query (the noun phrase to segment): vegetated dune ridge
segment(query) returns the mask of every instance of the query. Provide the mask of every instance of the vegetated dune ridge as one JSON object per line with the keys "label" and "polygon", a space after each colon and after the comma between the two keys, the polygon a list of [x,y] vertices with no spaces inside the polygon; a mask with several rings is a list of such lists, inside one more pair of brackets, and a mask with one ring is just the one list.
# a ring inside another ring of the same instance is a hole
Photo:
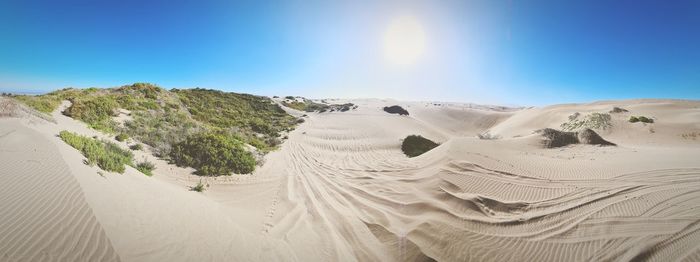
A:
{"label": "vegetated dune ridge", "polygon": [[[300,125],[278,151],[268,154],[266,163],[251,175],[204,179],[212,185],[204,194],[186,191],[198,178],[188,174],[192,170],[177,168],[138,152],[158,165],[154,177],[145,177],[129,167],[124,175],[106,173],[105,179],[96,174],[98,168],[82,165],[80,153],[53,137],[60,129],[108,138],[59,113],[52,114],[57,123],[22,124],[35,129],[58,147],[61,155],[80,184],[87,200],[122,261],[190,261],[195,260],[288,261],[494,261],[513,260],[560,261],[619,260],[700,260],[700,218],[700,164],[696,160],[700,153],[700,105],[699,101],[657,100],[614,101],[533,108],[520,110],[463,104],[408,103],[378,100],[352,100],[360,108],[345,112],[309,113],[304,124]],[[595,131],[618,146],[573,145],[551,149],[541,148],[541,137],[532,131],[544,128],[558,128],[572,113],[607,113],[615,105],[631,111],[611,114],[611,127]],[[400,151],[401,139],[414,133],[441,143],[438,147],[418,157],[408,158]],[[390,115],[381,108],[398,104],[410,112],[409,116]],[[653,117],[654,124],[628,123],[631,115]],[[475,135],[486,133],[491,140],[481,140]],[[305,114],[287,109],[295,115]]]}
{"label": "vegetated dune ridge", "polygon": [[[283,241],[247,233],[222,210],[221,206],[202,195],[187,190],[194,183],[187,174],[194,170],[175,167],[142,152],[134,152],[138,159],[150,159],[161,169],[154,172],[158,179],[150,178],[127,166],[125,174],[111,173],[83,164],[84,156],[56,136],[62,129],[102,139],[113,139],[112,135],[102,134],[60,113],[70,105],[67,101],[51,115],[55,123],[40,121],[34,116],[19,114],[19,118],[0,118],[0,130],[16,130],[0,140],[0,177],[9,189],[4,191],[9,197],[0,198],[0,205],[18,213],[2,211],[0,217],[8,217],[13,219],[0,221],[0,261],[66,261],[107,261],[111,259],[125,261],[276,261],[295,258]],[[37,160],[43,163],[39,169],[30,169],[32,162]],[[38,155],[33,149],[49,151]],[[117,143],[125,148],[125,143]]]}

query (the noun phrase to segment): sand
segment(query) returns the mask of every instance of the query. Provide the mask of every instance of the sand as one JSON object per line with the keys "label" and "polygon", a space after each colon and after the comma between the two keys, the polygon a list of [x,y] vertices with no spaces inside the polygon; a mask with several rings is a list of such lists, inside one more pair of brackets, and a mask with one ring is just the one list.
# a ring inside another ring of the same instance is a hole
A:
{"label": "sand", "polygon": [[[128,167],[126,173],[97,175],[98,169],[82,164],[82,156],[54,136],[62,129],[112,139],[54,111],[55,123],[12,119],[0,119],[0,129],[18,129],[25,138],[0,138],[0,143],[45,143],[36,146],[55,153],[45,155],[44,162],[65,166],[62,179],[73,181],[73,187],[60,185],[57,179],[49,179],[57,169],[37,169],[25,180],[22,169],[10,163],[31,159],[34,155],[4,154],[0,179],[12,181],[12,195],[25,202],[3,200],[2,205],[19,206],[35,215],[36,222],[13,223],[0,226],[0,232],[15,232],[11,242],[0,240],[0,250],[22,260],[41,256],[40,245],[58,254],[71,254],[78,261],[91,256],[47,240],[61,235],[59,228],[72,228],[78,219],[54,221],[46,216],[34,188],[55,186],[57,191],[77,190],[86,217],[93,219],[97,229],[84,236],[70,235],[77,239],[105,239],[101,241],[87,241],[78,249],[125,261],[502,261],[674,260],[700,260],[700,163],[700,142],[682,135],[700,131],[700,101],[663,100],[627,100],[516,109],[468,104],[442,104],[369,99],[346,101],[360,105],[357,110],[310,115],[278,150],[267,155],[265,164],[252,174],[203,180],[212,185],[204,194],[187,190],[200,179],[188,169],[174,167],[141,151],[136,156],[154,161],[158,167],[153,177],[147,177]],[[540,135],[532,132],[544,128],[557,128],[573,113],[609,112],[615,105],[631,111],[612,114],[612,128],[594,131],[617,146],[575,144],[553,149],[543,148]],[[416,158],[407,158],[400,150],[400,139],[415,133],[442,144],[438,147]],[[382,107],[397,104],[410,111],[409,117],[385,113]],[[655,124],[627,123],[630,115],[643,115],[655,118]],[[27,243],[24,249],[13,248],[18,240]],[[479,139],[476,135],[486,133],[497,139]],[[79,216],[63,210],[56,213],[69,217]],[[58,223],[56,227],[42,226],[49,222]]]}
{"label": "sand", "polygon": [[16,119],[0,119],[0,184],[4,185],[0,193],[0,250],[0,260],[5,261],[119,261],[119,257],[100,223],[89,206],[78,182],[71,174],[69,168],[62,160],[56,147],[37,132],[23,125]]}

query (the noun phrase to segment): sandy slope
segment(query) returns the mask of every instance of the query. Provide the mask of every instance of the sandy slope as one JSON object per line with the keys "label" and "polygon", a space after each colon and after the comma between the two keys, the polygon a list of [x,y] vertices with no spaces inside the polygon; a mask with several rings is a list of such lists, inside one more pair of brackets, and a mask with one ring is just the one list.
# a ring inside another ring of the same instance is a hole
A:
{"label": "sandy slope", "polygon": [[[58,261],[106,261],[112,259],[126,261],[274,261],[295,257],[283,241],[247,233],[223,212],[221,206],[202,195],[187,190],[188,178],[174,179],[167,172],[181,173],[187,171],[168,166],[164,161],[153,159],[161,170],[156,170],[157,179],[148,178],[129,166],[124,174],[109,173],[83,164],[83,155],[56,137],[59,131],[65,130],[108,139],[112,137],[87,128],[84,124],[64,116],[57,111],[52,114],[55,124],[30,118],[20,119],[0,119],[0,130],[14,131],[1,140],[0,179],[11,185],[11,190],[5,191],[0,206],[17,212],[2,213],[0,217],[10,219],[4,224],[0,223],[0,232],[10,234],[0,237],[0,251],[19,261]],[[21,165],[28,161],[41,161],[49,166]],[[34,149],[43,153],[38,157]],[[144,157],[142,153],[136,153],[137,157]]]}
{"label": "sandy slope", "polygon": [[0,256],[0,261],[119,261],[119,258],[106,234],[87,203],[80,185],[72,175],[68,167],[59,156],[59,152],[54,145],[35,131],[25,126],[17,119],[0,119],[0,184],[4,186],[0,192]]}
{"label": "sandy slope", "polygon": [[[698,102],[660,101],[631,101],[585,105],[569,105],[510,112],[466,108],[459,106],[428,107],[420,103],[402,103],[412,114],[408,117],[385,114],[380,108],[388,102],[358,100],[359,111],[311,116],[307,123],[294,132],[281,151],[267,162],[275,168],[263,169],[256,176],[278,176],[280,181],[261,183],[260,187],[268,188],[277,183],[273,197],[267,196],[269,210],[265,217],[264,233],[287,239],[301,257],[317,260],[401,261],[408,260],[523,260],[553,261],[649,258],[665,260],[697,255],[700,185],[700,143],[681,139],[680,133],[698,130]],[[651,115],[657,117],[656,133],[649,133],[648,126],[627,124],[628,115],[614,117],[617,128],[604,133],[619,143],[619,147],[574,146],[561,149],[540,149],[531,131],[545,127],[557,127],[570,113],[612,109],[613,104],[629,107],[633,114]],[[444,143],[424,156],[413,159],[406,159],[399,150],[399,140],[409,134],[419,134]],[[489,130],[506,138],[499,140],[478,140],[473,135]],[[235,191],[239,187],[231,186],[222,190]]]}
{"label": "sandy slope", "polygon": [[[186,191],[198,178],[188,174],[191,170],[174,167],[145,154],[137,153],[137,158],[148,158],[157,164],[156,176],[148,178],[129,168],[125,174],[96,175],[98,169],[82,165],[80,154],[53,136],[60,130],[102,136],[55,111],[56,123],[21,124],[40,131],[26,134],[42,137],[57,147],[62,158],[52,157],[54,162],[65,162],[82,189],[85,199],[122,261],[190,261],[194,260],[287,261],[502,261],[506,260],[569,261],[650,259],[659,261],[700,259],[700,161],[700,139],[682,138],[682,134],[700,132],[700,101],[641,100],[562,105],[518,110],[463,104],[408,103],[378,100],[356,100],[357,110],[339,113],[310,114],[305,123],[292,133],[281,149],[268,155],[266,163],[251,175],[206,180],[214,186],[204,194]],[[613,116],[613,127],[599,132],[605,138],[618,144],[617,148],[577,145],[554,149],[541,149],[535,129],[559,126],[571,113],[605,112],[618,105],[632,111]],[[400,152],[400,138],[416,133],[442,143],[438,148],[411,160]],[[410,116],[389,115],[380,108],[398,103],[410,111]],[[655,116],[656,124],[627,123],[630,115]],[[481,141],[474,135],[488,132],[502,139]],[[18,161],[28,156],[11,156]],[[26,188],[34,183],[23,181]]]}

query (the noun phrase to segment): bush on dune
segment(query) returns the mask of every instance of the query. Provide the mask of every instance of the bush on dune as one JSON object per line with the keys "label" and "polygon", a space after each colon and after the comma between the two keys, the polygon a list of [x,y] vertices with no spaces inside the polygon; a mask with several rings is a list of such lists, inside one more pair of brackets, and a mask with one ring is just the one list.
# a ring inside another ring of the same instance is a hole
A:
{"label": "bush on dune", "polygon": [[415,157],[420,155],[440,145],[434,142],[419,135],[409,135],[403,140],[401,148],[404,153],[409,157]]}
{"label": "bush on dune", "polygon": [[314,102],[313,100],[304,98],[302,96],[302,102],[294,100],[290,102],[284,101],[282,103],[284,106],[295,109],[301,111],[310,112],[314,112],[323,113],[328,111],[333,112],[337,111],[341,112],[345,112],[351,110],[357,109],[358,106],[352,103],[338,104],[327,104],[325,100],[321,103]]}
{"label": "bush on dune", "polygon": [[175,92],[195,120],[213,127],[223,130],[234,128],[238,130],[242,139],[252,138],[254,134],[260,134],[265,137],[264,141],[271,137],[279,137],[281,132],[291,130],[296,126],[295,118],[288,114],[278,105],[273,102],[270,98],[245,94],[230,93],[215,90],[199,89],[189,89],[185,90],[176,90]]}
{"label": "bush on dune", "polygon": [[147,176],[151,176],[153,175],[152,171],[155,170],[155,165],[151,162],[147,161],[143,161],[136,164],[135,168],[145,175]]}
{"label": "bush on dune", "polygon": [[197,123],[189,117],[186,113],[179,111],[162,111],[151,110],[147,111],[132,112],[132,121],[127,121],[124,125],[123,131],[127,133],[136,140],[137,140],[152,147],[155,154],[160,157],[164,157],[168,156],[173,145],[182,141],[189,135],[195,133],[200,130]]}
{"label": "bush on dune", "polygon": [[234,137],[224,133],[214,132],[204,132],[192,135],[172,148],[170,155],[172,161],[179,166],[189,166],[197,169],[197,175],[212,176],[230,175],[233,173],[243,174],[250,173],[254,170],[256,164],[254,156],[244,148],[243,143]]}
{"label": "bush on dune", "polygon": [[200,180],[197,185],[190,187],[190,190],[193,191],[201,193],[205,191],[206,189],[204,184]]}
{"label": "bush on dune", "polygon": [[578,137],[576,132],[570,132],[560,131],[555,129],[549,128],[545,128],[534,132],[540,134],[543,138],[542,143],[543,147],[548,148],[553,148],[566,146],[571,144],[575,144],[579,143]]}
{"label": "bush on dune", "polygon": [[121,133],[116,136],[115,135],[115,140],[122,142],[128,139],[130,137],[127,134]]}
{"label": "bush on dune", "polygon": [[13,95],[12,97],[23,103],[28,106],[38,111],[45,113],[50,113],[57,109],[63,100],[71,100],[78,97],[94,92],[94,89],[86,89],[82,90],[80,89],[67,88],[55,91],[46,94],[40,95]]}
{"label": "bush on dune", "polygon": [[624,113],[629,112],[628,110],[620,107],[613,107],[613,109],[608,113]]}
{"label": "bush on dune", "polygon": [[114,116],[116,111],[119,106],[114,97],[108,96],[98,96],[94,97],[82,97],[73,99],[73,103],[69,108],[64,111],[64,114],[68,116],[82,121],[90,125],[91,128],[111,133],[115,130],[116,123],[110,118]]}
{"label": "bush on dune", "polygon": [[396,105],[392,106],[384,107],[383,110],[388,113],[393,114],[405,115],[409,115],[409,112],[400,106]]}
{"label": "bush on dune", "polygon": [[611,119],[611,115],[608,113],[594,113],[588,114],[582,117],[578,112],[569,116],[569,121],[560,125],[561,129],[567,131],[577,131],[587,129],[606,129],[612,127]]}
{"label": "bush on dune", "polygon": [[631,116],[629,120],[629,122],[634,123],[638,122],[647,123],[654,123],[654,120],[650,118],[643,116]]}
{"label": "bush on dune", "polygon": [[[172,90],[168,91],[154,85],[145,83],[137,83],[115,88],[64,89],[38,96],[23,96],[24,103],[33,105],[47,112],[54,111],[63,100],[70,100],[73,104],[64,111],[65,115],[87,123],[91,128],[116,135],[115,139],[122,142],[131,137],[135,142],[150,145],[154,155],[166,158],[181,165],[193,167],[206,175],[220,175],[234,173],[249,173],[255,168],[255,161],[250,152],[244,149],[244,143],[252,145],[262,154],[275,149],[281,142],[280,138],[283,132],[293,130],[298,123],[296,118],[288,114],[270,98],[251,95],[201,89]],[[120,109],[130,110],[131,119],[120,125],[112,119]],[[222,154],[222,148],[200,144],[213,141],[216,145],[231,149],[231,153]],[[194,135],[199,133],[214,134],[221,137],[208,140]],[[138,144],[130,146],[130,150],[142,150],[142,146]],[[178,152],[172,152],[177,146]],[[92,150],[89,145],[85,150]]]}
{"label": "bush on dune", "polygon": [[541,135],[543,139],[541,142],[544,148],[554,148],[561,147],[573,144],[583,144],[605,146],[613,146],[617,145],[604,139],[594,131],[587,128],[577,132],[570,132],[562,131],[550,128],[545,128],[534,132]]}
{"label": "bush on dune", "polygon": [[88,137],[69,132],[64,130],[59,133],[59,137],[65,142],[80,151],[87,159],[87,163],[90,165],[96,165],[106,171],[122,173],[125,171],[125,165],[132,165],[133,154],[126,150],[121,149],[118,145],[110,142],[101,141]]}
{"label": "bush on dune", "polygon": [[46,113],[50,113],[54,111],[60,105],[61,101],[58,97],[52,96],[28,96],[24,95],[14,97],[21,102],[34,109],[41,112]]}
{"label": "bush on dune", "polygon": [[294,101],[290,102],[283,101],[282,104],[287,107],[295,109],[301,111],[305,111],[307,107],[307,104],[303,102]]}

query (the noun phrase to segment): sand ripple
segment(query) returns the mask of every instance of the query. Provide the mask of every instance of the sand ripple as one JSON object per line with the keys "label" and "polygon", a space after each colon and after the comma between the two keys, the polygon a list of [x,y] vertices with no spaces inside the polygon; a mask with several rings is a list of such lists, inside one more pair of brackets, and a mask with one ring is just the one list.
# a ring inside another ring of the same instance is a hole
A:
{"label": "sand ripple", "polygon": [[70,173],[67,165],[63,163],[54,146],[30,129],[19,125],[10,125],[8,121],[18,121],[5,119],[0,126],[0,183],[4,186],[0,193],[0,228],[0,261],[120,261],[117,254],[84,198],[80,185]]}
{"label": "sand ripple", "polygon": [[[308,239],[304,244],[318,248],[298,255],[302,258],[314,258],[318,260],[409,261],[437,260],[442,261],[545,261],[636,260],[641,259],[676,260],[697,258],[700,229],[700,168],[665,169],[620,173],[607,179],[587,178],[586,169],[579,170],[581,179],[560,179],[531,170],[521,173],[485,166],[477,161],[449,155],[450,147],[471,147],[459,141],[444,141],[443,145],[423,156],[413,159],[406,159],[398,149],[397,138],[403,136],[389,129],[391,123],[373,125],[373,122],[400,121],[368,116],[359,123],[350,116],[334,115],[335,119],[318,119],[310,121],[288,141],[282,152],[287,165],[265,222],[265,233],[291,240],[303,235]],[[431,132],[417,127],[412,132]]]}

